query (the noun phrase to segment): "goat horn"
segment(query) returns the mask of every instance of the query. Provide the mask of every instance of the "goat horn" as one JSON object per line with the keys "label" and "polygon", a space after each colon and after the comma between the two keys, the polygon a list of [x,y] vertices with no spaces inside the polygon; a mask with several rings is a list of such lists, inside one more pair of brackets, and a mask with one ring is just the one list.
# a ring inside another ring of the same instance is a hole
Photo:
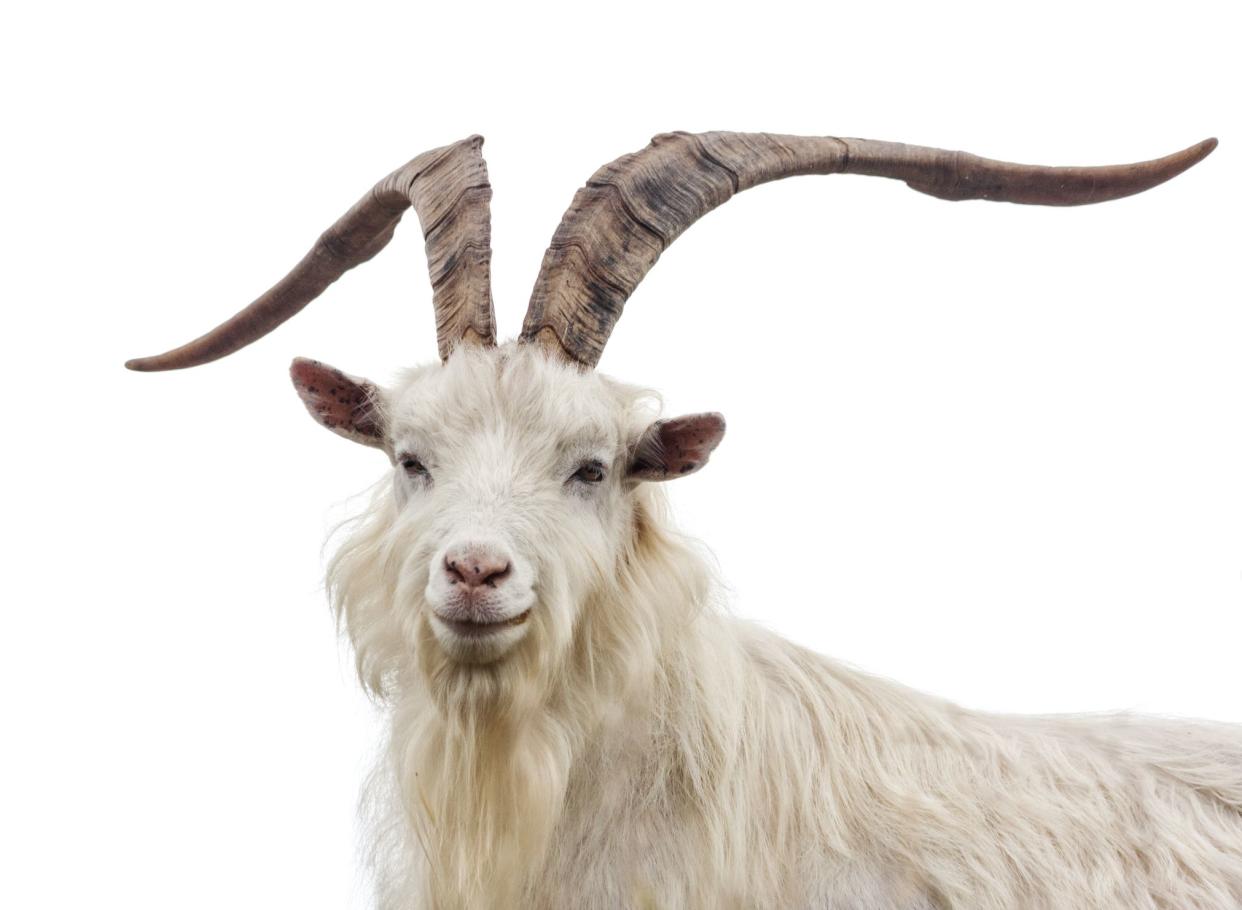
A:
{"label": "goat horn", "polygon": [[1141,192],[1170,179],[1203,159],[1217,144],[1213,138],[1161,159],[1135,164],[1098,167],[1042,167],[1001,162],[959,152],[870,140],[723,132],[692,134],[682,132],[657,135],[648,147],[601,167],[575,196],[546,251],[519,339],[540,344],[587,368],[595,366],[629,296],[663,252],[688,226],[738,192],[768,181],[794,175],[847,173],[898,178],[919,192],[950,200],[979,199],[1041,205],[1075,205],[1106,201]]}
{"label": "goat horn", "polygon": [[423,230],[433,294],[440,357],[446,358],[458,341],[487,345],[495,344],[495,324],[490,285],[490,184],[481,151],[482,136],[473,136],[459,142],[423,153],[383,179],[320,237],[312,248],[288,275],[235,316],[194,341],[163,354],[126,362],[129,370],[158,371],[192,367],[224,357],[262,337],[301,310],[345,272],[371,258],[388,244],[405,210],[413,205]]}

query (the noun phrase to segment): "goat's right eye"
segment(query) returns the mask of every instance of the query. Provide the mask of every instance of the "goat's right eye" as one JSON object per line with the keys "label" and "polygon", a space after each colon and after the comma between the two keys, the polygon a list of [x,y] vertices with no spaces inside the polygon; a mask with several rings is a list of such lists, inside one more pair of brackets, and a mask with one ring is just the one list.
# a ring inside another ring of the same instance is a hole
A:
{"label": "goat's right eye", "polygon": [[416,457],[412,455],[404,455],[401,459],[401,464],[403,468],[410,477],[429,479],[430,473],[424,464]]}

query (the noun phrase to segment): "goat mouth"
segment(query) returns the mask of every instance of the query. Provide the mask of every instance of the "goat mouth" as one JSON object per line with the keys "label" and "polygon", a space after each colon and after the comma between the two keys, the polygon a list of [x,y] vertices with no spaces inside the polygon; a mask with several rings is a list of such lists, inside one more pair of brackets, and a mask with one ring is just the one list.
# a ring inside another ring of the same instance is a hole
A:
{"label": "goat mouth", "polygon": [[467,638],[477,638],[495,634],[505,629],[519,626],[525,623],[531,614],[529,609],[507,619],[492,621],[479,621],[451,619],[436,614],[435,618],[447,628],[459,636]]}

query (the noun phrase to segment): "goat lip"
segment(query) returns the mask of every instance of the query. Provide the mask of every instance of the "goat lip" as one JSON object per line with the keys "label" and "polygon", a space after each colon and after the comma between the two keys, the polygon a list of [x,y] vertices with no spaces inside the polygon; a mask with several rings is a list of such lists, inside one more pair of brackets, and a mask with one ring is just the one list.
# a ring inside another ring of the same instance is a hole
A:
{"label": "goat lip", "polygon": [[436,619],[449,630],[462,637],[481,637],[491,635],[524,624],[529,617],[530,610],[528,609],[510,618],[493,621],[477,621],[448,618],[434,613]]}

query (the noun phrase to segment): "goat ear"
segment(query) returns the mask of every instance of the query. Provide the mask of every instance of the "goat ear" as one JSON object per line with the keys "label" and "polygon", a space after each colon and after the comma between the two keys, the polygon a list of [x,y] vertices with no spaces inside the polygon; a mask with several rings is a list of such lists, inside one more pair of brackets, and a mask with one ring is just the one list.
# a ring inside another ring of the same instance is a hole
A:
{"label": "goat ear", "polygon": [[389,450],[383,413],[383,394],[378,386],[368,380],[351,376],[324,363],[304,358],[295,358],[290,368],[290,375],[296,390],[311,416],[323,426],[348,439],[369,446]]}
{"label": "goat ear", "polygon": [[650,426],[641,437],[633,450],[627,474],[631,479],[647,481],[663,481],[690,474],[701,468],[725,435],[725,421],[721,414],[712,412],[685,416],[658,421]]}

